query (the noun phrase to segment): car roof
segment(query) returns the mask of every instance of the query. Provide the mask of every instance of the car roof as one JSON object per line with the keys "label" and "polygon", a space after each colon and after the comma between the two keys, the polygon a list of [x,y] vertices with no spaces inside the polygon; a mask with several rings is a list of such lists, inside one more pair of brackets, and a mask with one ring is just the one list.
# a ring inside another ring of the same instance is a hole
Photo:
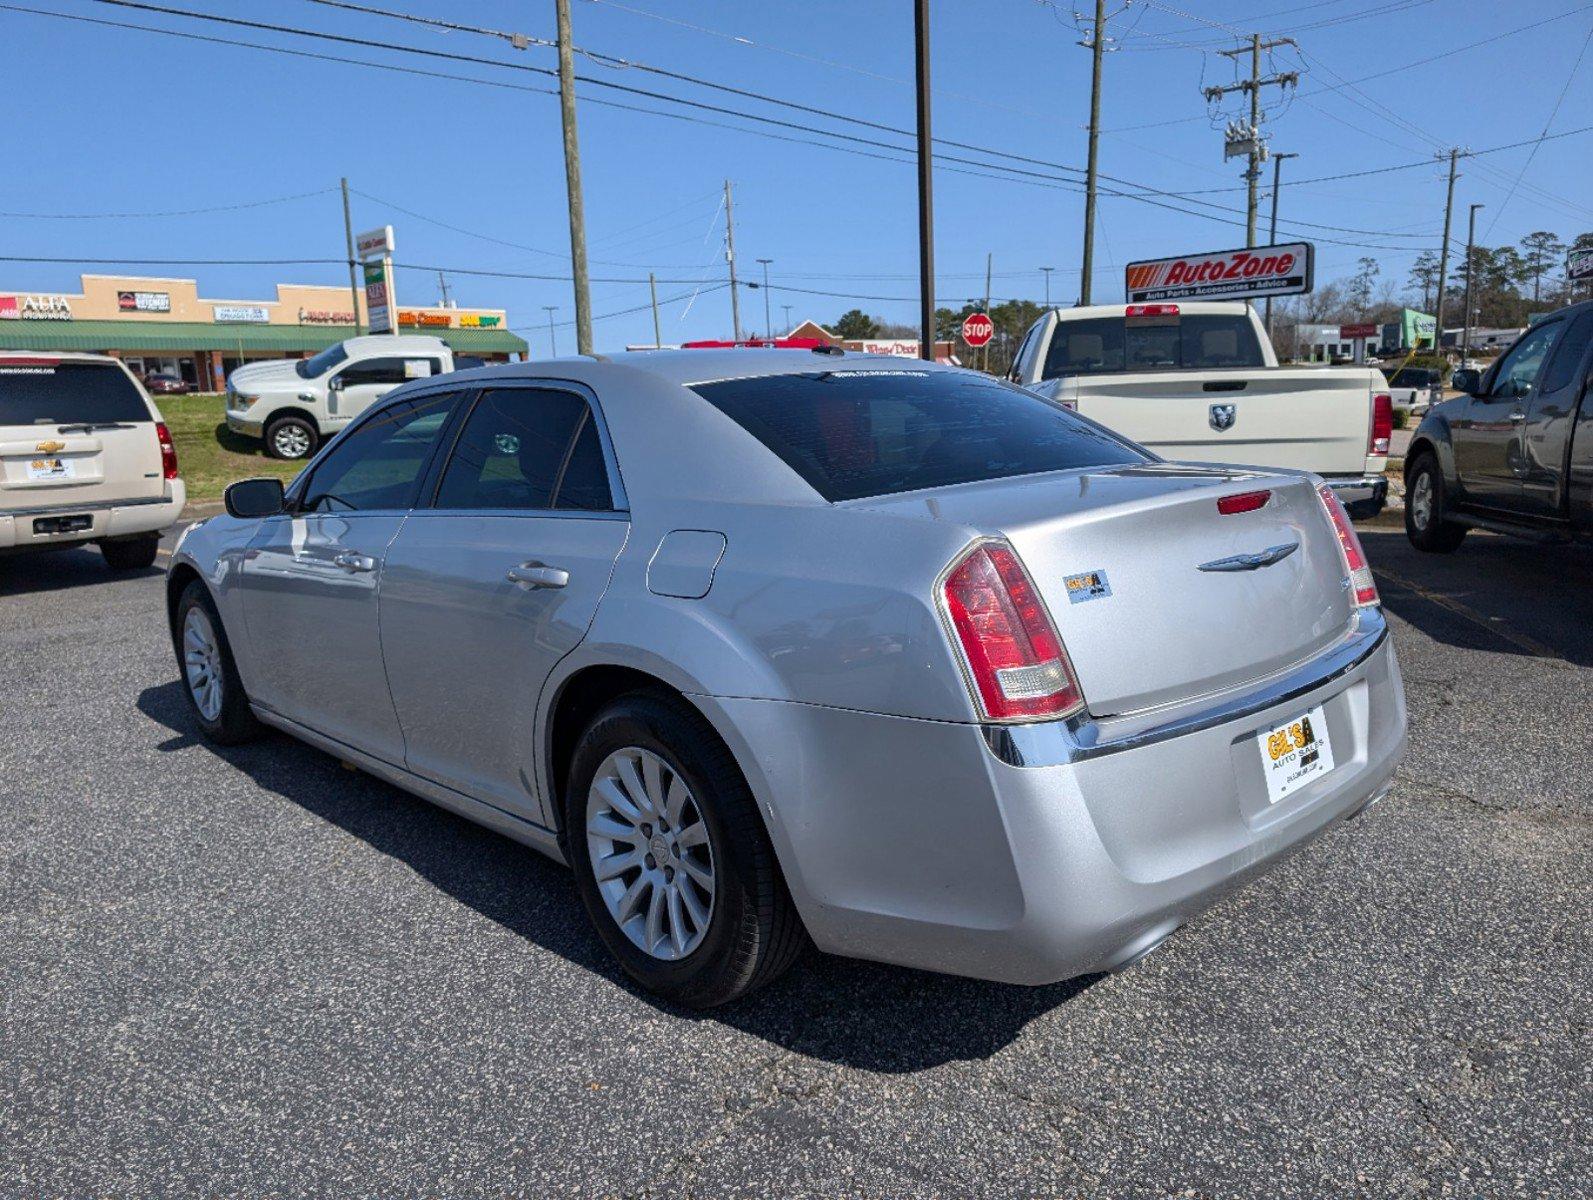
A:
{"label": "car roof", "polygon": [[577,356],[484,366],[448,375],[447,380],[486,380],[512,378],[561,378],[594,384],[621,374],[639,374],[664,382],[687,386],[728,379],[841,371],[959,371],[964,369],[914,358],[858,352],[746,348],[727,349],[634,351],[614,356]]}
{"label": "car roof", "polygon": [[429,335],[409,335],[367,334],[346,339],[343,343],[346,349],[364,351],[368,349],[387,349],[399,352],[414,351],[418,350],[432,352],[447,349],[447,344],[440,337]]}

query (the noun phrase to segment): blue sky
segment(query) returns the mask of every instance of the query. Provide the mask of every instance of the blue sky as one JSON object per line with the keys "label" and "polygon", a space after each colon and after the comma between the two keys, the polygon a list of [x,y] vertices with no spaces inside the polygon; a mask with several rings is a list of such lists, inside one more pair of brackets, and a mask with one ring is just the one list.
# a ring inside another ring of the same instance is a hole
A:
{"label": "blue sky", "polygon": [[[204,209],[316,192],[285,202],[182,216],[48,219],[0,215],[0,254],[37,257],[342,258],[339,175],[351,178],[357,228],[394,223],[402,262],[450,267],[448,283],[460,303],[507,307],[537,356],[548,354],[545,304],[562,324],[574,315],[568,283],[483,277],[465,271],[566,273],[568,236],[557,102],[546,76],[203,24],[84,0],[18,0],[20,6],[452,73],[514,86],[421,77],[0,10],[11,130],[0,213],[99,214]],[[1301,155],[1285,163],[1281,229],[1318,238],[1318,279],[1348,275],[1365,253],[1401,284],[1414,254],[1437,243],[1445,183],[1434,153],[1451,144],[1485,150],[1551,133],[1593,125],[1593,5],[1564,0],[1359,0],[1114,2],[1103,104],[1102,172],[1193,199],[1155,198],[1220,220],[1108,195],[1101,198],[1095,299],[1121,298],[1123,264],[1133,258],[1243,244],[1243,215],[1196,204],[1243,207],[1242,162],[1226,163],[1200,87],[1234,80],[1233,64],[1214,52],[1252,28],[1299,41],[1270,65],[1303,73],[1295,94],[1266,89],[1273,149]],[[728,292],[694,290],[723,280],[722,180],[734,180],[737,256],[744,277],[760,278],[756,258],[771,257],[772,319],[830,318],[855,305],[895,322],[916,319],[916,179],[904,153],[854,146],[893,161],[597,104],[601,100],[688,111],[584,84],[580,120],[592,275],[626,281],[593,285],[594,313],[642,309],[596,323],[599,349],[652,340],[646,271],[659,274],[665,341],[729,334]],[[759,3],[573,0],[574,41],[582,48],[908,129],[913,125],[911,3]],[[935,130],[943,138],[1068,167],[1085,163],[1090,62],[1067,0],[942,0],[933,6]],[[937,291],[944,302],[981,294],[986,252],[995,258],[994,295],[1043,298],[1042,265],[1054,266],[1052,299],[1067,303],[1077,293],[1083,199],[1068,173],[1007,158],[1005,165],[1069,180],[993,178],[945,160],[936,174]],[[1478,157],[1463,163],[1455,208],[1479,202],[1478,240],[1493,245],[1544,228],[1568,238],[1593,227],[1593,132]],[[554,52],[292,0],[168,0],[178,7],[551,69]],[[368,0],[375,6],[552,38],[552,1]],[[152,267],[142,273],[198,277],[202,296],[265,297],[274,282],[346,282],[340,265]],[[801,123],[803,114],[580,57],[578,74]],[[75,291],[78,266],[2,262],[0,288]],[[405,270],[396,283],[400,303],[435,302],[436,276]],[[899,146],[899,136],[812,117],[812,124]],[[764,327],[762,292],[741,303],[748,332]],[[696,117],[753,130],[751,121],[697,111]],[[1364,170],[1378,173],[1331,182],[1288,182]],[[558,349],[573,350],[573,332],[561,324]]]}

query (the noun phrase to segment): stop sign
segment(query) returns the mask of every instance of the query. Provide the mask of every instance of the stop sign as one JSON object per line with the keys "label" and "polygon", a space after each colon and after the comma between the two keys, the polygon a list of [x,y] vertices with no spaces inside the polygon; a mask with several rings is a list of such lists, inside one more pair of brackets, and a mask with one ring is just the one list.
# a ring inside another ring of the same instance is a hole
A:
{"label": "stop sign", "polygon": [[971,347],[977,348],[983,346],[991,340],[994,330],[993,323],[988,315],[982,312],[975,312],[966,317],[961,328],[962,339]]}

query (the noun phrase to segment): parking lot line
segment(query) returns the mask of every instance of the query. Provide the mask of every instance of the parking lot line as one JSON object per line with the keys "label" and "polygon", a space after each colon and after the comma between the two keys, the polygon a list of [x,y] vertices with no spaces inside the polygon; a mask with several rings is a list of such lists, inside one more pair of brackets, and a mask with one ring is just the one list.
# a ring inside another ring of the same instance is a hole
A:
{"label": "parking lot line", "polygon": [[1562,656],[1551,648],[1525,635],[1511,631],[1498,619],[1491,618],[1452,597],[1426,588],[1397,573],[1380,566],[1373,566],[1374,574],[1414,594],[1459,616],[1533,656],[1569,667]]}

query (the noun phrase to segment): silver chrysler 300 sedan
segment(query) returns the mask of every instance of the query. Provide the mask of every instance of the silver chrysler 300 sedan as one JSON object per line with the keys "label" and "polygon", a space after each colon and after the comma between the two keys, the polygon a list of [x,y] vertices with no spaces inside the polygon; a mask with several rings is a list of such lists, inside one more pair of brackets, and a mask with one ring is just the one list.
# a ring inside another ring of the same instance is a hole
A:
{"label": "silver chrysler 300 sedan", "polygon": [[226,513],[190,527],[171,560],[168,610],[176,652],[199,725],[216,742],[234,742],[272,725],[568,863],[603,941],[641,984],[691,1006],[722,1004],[776,977],[809,940],[828,952],[1030,985],[1127,965],[1236,884],[1385,793],[1405,743],[1406,713],[1398,666],[1360,544],[1335,496],[1310,475],[1170,464],[1040,397],[966,370],[835,352],[730,350],[539,362],[461,372],[398,389],[333,439],[290,486],[252,479],[229,489]]}

